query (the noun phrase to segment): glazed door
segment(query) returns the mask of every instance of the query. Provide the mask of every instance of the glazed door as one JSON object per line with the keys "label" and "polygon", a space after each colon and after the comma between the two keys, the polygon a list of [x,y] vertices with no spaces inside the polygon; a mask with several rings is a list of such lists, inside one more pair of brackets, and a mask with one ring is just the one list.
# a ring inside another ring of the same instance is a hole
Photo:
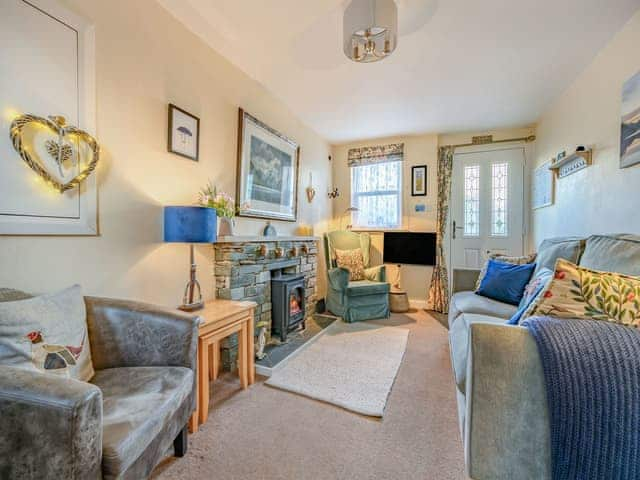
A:
{"label": "glazed door", "polygon": [[489,253],[499,252],[511,255],[522,255],[523,251],[524,215],[523,204],[525,154],[523,146],[481,151],[455,153],[453,167],[450,225],[451,253],[451,269],[478,269],[482,267]]}

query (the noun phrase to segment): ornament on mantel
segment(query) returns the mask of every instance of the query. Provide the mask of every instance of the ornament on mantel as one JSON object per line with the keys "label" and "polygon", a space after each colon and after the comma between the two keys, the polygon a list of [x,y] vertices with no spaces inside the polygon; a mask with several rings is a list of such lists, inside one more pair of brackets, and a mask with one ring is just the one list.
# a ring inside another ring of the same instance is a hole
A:
{"label": "ornament on mantel", "polygon": [[270,221],[267,221],[266,225],[263,230],[263,235],[269,237],[278,235],[277,234],[277,232],[275,228],[271,223]]}

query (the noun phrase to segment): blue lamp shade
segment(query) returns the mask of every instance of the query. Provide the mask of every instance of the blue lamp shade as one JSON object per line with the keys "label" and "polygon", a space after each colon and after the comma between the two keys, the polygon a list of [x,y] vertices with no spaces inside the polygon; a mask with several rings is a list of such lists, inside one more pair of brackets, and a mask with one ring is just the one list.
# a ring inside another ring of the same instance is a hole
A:
{"label": "blue lamp shade", "polygon": [[168,206],[164,208],[164,242],[170,242],[193,243],[212,243],[216,241],[216,223],[217,218],[215,209],[193,206]]}

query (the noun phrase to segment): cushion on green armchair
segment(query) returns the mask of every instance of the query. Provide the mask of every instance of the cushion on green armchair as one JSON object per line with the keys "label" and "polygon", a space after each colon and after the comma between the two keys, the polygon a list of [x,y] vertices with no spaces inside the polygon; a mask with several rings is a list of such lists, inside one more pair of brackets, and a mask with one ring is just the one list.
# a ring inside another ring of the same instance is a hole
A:
{"label": "cushion on green armchair", "polygon": [[350,276],[349,277],[351,281],[363,280],[365,277],[365,269],[362,251],[360,248],[349,250],[343,250],[336,248],[335,250],[337,268],[346,268],[349,272]]}

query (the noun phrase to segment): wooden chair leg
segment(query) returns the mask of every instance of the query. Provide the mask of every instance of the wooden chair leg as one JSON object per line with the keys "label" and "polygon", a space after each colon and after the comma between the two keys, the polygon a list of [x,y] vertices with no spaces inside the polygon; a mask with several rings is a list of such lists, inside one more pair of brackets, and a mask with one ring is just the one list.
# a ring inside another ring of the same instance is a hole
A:
{"label": "wooden chair leg", "polygon": [[188,445],[188,441],[187,426],[185,425],[174,440],[173,444],[174,446],[174,457],[183,457],[187,453]]}
{"label": "wooden chair leg", "polygon": [[248,373],[247,350],[247,330],[246,323],[243,322],[241,330],[238,335],[239,344],[238,359],[238,371],[241,385],[242,389],[246,389],[248,386]]}

